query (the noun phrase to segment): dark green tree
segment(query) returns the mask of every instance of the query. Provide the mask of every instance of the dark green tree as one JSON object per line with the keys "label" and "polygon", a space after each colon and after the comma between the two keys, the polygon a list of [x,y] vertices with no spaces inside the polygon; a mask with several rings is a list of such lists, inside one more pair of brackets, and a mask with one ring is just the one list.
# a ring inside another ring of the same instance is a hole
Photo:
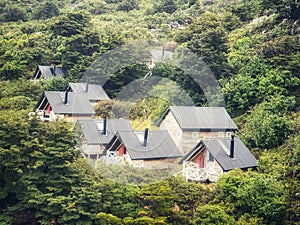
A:
{"label": "dark green tree", "polygon": [[207,65],[213,72],[217,79],[225,75],[226,68],[227,40],[227,32],[224,26],[220,15],[211,12],[207,12],[203,14],[183,31],[179,32],[175,38],[176,42],[183,43],[200,57]]}
{"label": "dark green tree", "polygon": [[104,117],[111,118],[112,116],[112,109],[114,102],[115,101],[109,100],[102,100],[104,101],[100,101],[96,104],[95,109],[95,111],[96,115],[101,117],[104,118]]}
{"label": "dark green tree", "polygon": [[157,2],[156,3],[154,6],[154,10],[155,12],[159,12],[162,13],[160,12],[172,13],[176,11],[177,9],[177,5],[174,0],[164,0],[166,1],[161,0]]}
{"label": "dark green tree", "polygon": [[60,121],[48,124],[41,122],[34,118],[28,119],[27,114],[18,113],[10,111],[5,112],[1,111],[1,137],[0,158],[2,162],[0,169],[0,178],[1,182],[0,191],[0,212],[12,215],[15,224],[36,224],[38,220],[42,224],[56,223],[63,224],[75,224],[81,221],[92,223],[101,207],[100,203],[101,197],[101,193],[99,187],[100,179],[98,175],[93,173],[85,161],[78,158],[78,152],[75,148],[76,143],[73,134],[70,130],[69,124],[65,122]]}
{"label": "dark green tree", "polygon": [[262,174],[255,172],[248,172],[246,173],[240,170],[234,170],[223,176],[217,181],[217,192],[214,201],[223,204],[229,211],[231,209],[236,217],[238,218],[247,213],[256,217],[257,218],[262,218],[264,223],[269,224],[282,224],[284,218],[286,207],[285,203],[286,199],[284,192],[284,184],[268,175]]}
{"label": "dark green tree", "polygon": [[88,23],[89,22],[89,18],[84,14],[82,13],[72,12],[70,13],[64,14],[56,18],[53,18],[50,22],[50,29],[53,33],[55,36],[59,36],[70,37],[73,35],[80,34],[84,29],[84,28]]}
{"label": "dark green tree", "polygon": [[244,137],[248,144],[252,147],[268,148],[269,149],[278,146],[282,144],[286,141],[293,130],[293,125],[290,120],[287,114],[288,113],[288,109],[293,107],[293,97],[288,98],[284,96],[279,95],[272,98],[268,101],[262,103],[256,106],[246,120],[245,128]]}
{"label": "dark green tree", "polygon": [[138,2],[137,4],[136,0],[123,0],[119,2],[118,5],[117,9],[121,11],[127,11],[127,12],[131,10],[139,8],[138,7]]}
{"label": "dark green tree", "polygon": [[67,84],[67,82],[64,78],[60,77],[55,77],[53,78],[52,78],[41,81],[41,85],[43,89],[43,90],[50,91],[64,91],[65,88]]}
{"label": "dark green tree", "polygon": [[21,8],[17,5],[11,4],[7,4],[4,9],[3,12],[2,17],[2,21],[8,22],[17,21],[25,21],[26,19],[26,14],[25,10]]}
{"label": "dark green tree", "polygon": [[38,6],[33,14],[34,18],[37,19],[45,19],[54,17],[59,15],[59,10],[56,4],[55,4],[51,2],[45,2]]}

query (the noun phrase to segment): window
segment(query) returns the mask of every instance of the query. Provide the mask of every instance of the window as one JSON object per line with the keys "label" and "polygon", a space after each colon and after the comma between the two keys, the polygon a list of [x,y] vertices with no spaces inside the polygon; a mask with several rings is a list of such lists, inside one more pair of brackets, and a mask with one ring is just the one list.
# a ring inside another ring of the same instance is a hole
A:
{"label": "window", "polygon": [[218,132],[218,137],[223,138],[224,138],[224,132]]}
{"label": "window", "polygon": [[208,138],[206,139],[212,138],[212,133],[210,132],[206,132],[204,136],[206,138]]}
{"label": "window", "polygon": [[231,137],[231,132],[226,132],[226,137],[229,138]]}
{"label": "window", "polygon": [[192,138],[195,139],[199,137],[198,132],[192,132]]}
{"label": "window", "polygon": [[106,136],[107,134],[107,128],[106,126],[106,131],[104,135],[103,131],[104,133],[104,122],[102,121],[97,121],[97,130],[101,132],[101,136],[102,135]]}

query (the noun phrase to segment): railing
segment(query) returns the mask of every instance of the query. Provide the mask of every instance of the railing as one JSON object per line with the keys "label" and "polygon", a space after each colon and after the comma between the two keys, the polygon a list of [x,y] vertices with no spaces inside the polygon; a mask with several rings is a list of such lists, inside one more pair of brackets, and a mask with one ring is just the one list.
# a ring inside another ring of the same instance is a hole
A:
{"label": "railing", "polygon": [[190,180],[199,181],[205,181],[208,179],[212,181],[216,181],[217,180],[219,175],[217,173],[212,162],[209,162],[207,166],[204,168],[200,168],[198,164],[197,163],[189,162],[184,162],[183,164],[183,168],[182,173],[184,178],[185,176],[186,181]]}
{"label": "railing", "polygon": [[44,113],[46,112],[42,110],[40,110],[36,112],[31,112],[29,113],[29,117],[33,117],[35,116],[41,120],[46,122],[50,122],[55,120],[57,119],[59,120],[64,118],[64,116],[62,115],[54,115],[56,114],[52,111],[51,110],[49,114]]}
{"label": "railing", "polygon": [[110,164],[117,164],[122,165],[127,164],[131,165],[133,164],[132,160],[131,160],[129,155],[125,154],[121,156],[118,155],[118,152],[109,151],[106,156],[101,157],[101,159],[105,162],[103,163]]}

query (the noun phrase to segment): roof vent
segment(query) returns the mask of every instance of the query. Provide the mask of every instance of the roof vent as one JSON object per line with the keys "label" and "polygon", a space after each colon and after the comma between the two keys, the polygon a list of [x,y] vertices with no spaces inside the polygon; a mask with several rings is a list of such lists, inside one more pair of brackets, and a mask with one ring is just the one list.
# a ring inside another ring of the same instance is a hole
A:
{"label": "roof vent", "polygon": [[149,129],[147,128],[146,127],[144,134],[144,139],[143,146],[146,147],[147,146],[147,142]]}
{"label": "roof vent", "polygon": [[230,149],[230,158],[234,158],[234,135],[231,136]]}
{"label": "roof vent", "polygon": [[70,92],[66,91],[65,90],[65,95],[64,104],[67,105],[68,101],[68,93]]}
{"label": "roof vent", "polygon": [[107,127],[106,129],[107,125],[107,119],[105,116],[103,119],[103,129],[102,134],[105,135],[106,135],[107,131],[106,132]]}
{"label": "roof vent", "polygon": [[88,93],[89,87],[89,83],[87,79],[86,84],[85,92]]}

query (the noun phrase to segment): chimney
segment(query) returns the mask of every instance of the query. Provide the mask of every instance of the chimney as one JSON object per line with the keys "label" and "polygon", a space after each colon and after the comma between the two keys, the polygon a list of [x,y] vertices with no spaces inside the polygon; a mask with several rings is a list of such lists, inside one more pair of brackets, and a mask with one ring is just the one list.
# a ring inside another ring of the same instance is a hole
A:
{"label": "chimney", "polygon": [[234,135],[231,136],[230,149],[230,158],[234,158]]}
{"label": "chimney", "polygon": [[64,104],[67,105],[68,101],[68,91],[65,91],[65,95]]}
{"label": "chimney", "polygon": [[54,73],[54,69],[51,65],[50,67],[50,71],[53,76],[55,76]]}
{"label": "chimney", "polygon": [[103,129],[102,134],[105,135],[106,135],[107,131],[106,132],[107,123],[107,119],[105,116],[103,119]]}
{"label": "chimney", "polygon": [[53,75],[56,76],[56,65],[54,65],[53,70]]}
{"label": "chimney", "polygon": [[146,127],[144,134],[144,140],[143,145],[145,148],[147,144],[148,134],[149,129],[147,128]]}
{"label": "chimney", "polygon": [[89,85],[89,81],[87,79],[86,83],[86,87],[85,92],[88,93]]}

